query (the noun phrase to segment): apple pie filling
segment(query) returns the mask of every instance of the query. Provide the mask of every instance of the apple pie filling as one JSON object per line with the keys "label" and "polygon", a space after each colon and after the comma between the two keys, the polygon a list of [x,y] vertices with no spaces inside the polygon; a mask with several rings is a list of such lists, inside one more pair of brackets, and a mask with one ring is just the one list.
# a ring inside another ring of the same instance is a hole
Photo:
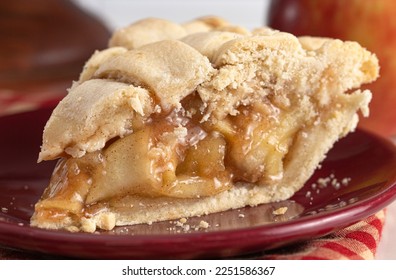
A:
{"label": "apple pie filling", "polygon": [[130,195],[149,197],[195,198],[215,195],[234,187],[236,182],[242,182],[272,186],[282,179],[284,165],[295,135],[301,130],[301,124],[308,124],[307,119],[313,117],[302,110],[290,108],[302,108],[298,106],[280,106],[271,100],[271,95],[264,97],[262,102],[239,107],[236,115],[210,121],[203,121],[203,103],[197,94],[191,94],[181,101],[182,107],[167,113],[155,113],[145,119],[135,120],[132,125],[133,133],[123,137],[110,140],[102,150],[85,154],[79,158],[66,158],[60,159],[55,170],[49,187],[36,208],[57,209],[54,213],[60,214],[59,209],[66,215],[90,215],[90,211],[98,211],[98,205],[106,206],[111,200]]}

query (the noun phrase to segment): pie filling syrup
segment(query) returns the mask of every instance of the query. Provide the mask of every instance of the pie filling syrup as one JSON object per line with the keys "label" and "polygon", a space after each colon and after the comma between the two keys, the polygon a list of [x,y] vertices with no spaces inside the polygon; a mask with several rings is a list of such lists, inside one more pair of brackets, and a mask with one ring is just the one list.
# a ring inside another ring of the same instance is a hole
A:
{"label": "pie filling syrup", "polygon": [[263,97],[262,102],[238,106],[238,114],[227,116],[221,119],[203,121],[205,106],[197,94],[191,94],[181,101],[181,108],[166,112],[155,113],[147,118],[134,116],[131,127],[134,132],[122,138],[111,139],[102,150],[87,154],[80,158],[65,157],[59,160],[52,176],[50,183],[35,211],[45,207],[46,211],[38,211],[43,219],[57,220],[67,216],[73,218],[89,217],[106,209],[112,200],[129,195],[152,197],[171,197],[184,199],[211,196],[234,187],[236,182],[243,182],[264,185],[273,185],[282,179],[284,167],[287,162],[287,155],[297,134],[303,133],[305,124],[313,123],[315,118],[295,108],[302,108],[294,102],[300,102],[300,98],[290,98],[287,105],[276,101],[271,94]]}

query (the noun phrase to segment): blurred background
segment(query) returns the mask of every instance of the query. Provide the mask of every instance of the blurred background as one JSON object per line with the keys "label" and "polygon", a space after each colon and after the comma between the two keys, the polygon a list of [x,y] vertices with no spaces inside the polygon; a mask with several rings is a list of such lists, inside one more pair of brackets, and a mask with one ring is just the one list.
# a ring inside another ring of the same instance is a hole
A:
{"label": "blurred background", "polygon": [[143,1],[133,0],[72,0],[81,7],[99,16],[110,29],[119,28],[144,17],[158,17],[167,19],[181,23],[204,15],[217,15],[223,17],[236,24],[252,28],[260,26],[266,21],[266,11],[269,4],[269,0],[191,0],[187,1],[179,0],[170,0],[166,1],[156,0],[147,0]]}

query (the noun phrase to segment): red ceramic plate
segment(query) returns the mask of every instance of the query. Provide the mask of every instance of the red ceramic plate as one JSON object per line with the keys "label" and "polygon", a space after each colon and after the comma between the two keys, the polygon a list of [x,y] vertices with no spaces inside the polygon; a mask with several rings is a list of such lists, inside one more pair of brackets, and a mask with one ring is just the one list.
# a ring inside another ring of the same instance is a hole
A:
{"label": "red ceramic plate", "polygon": [[[375,213],[396,199],[396,149],[392,143],[363,131],[354,132],[336,144],[321,167],[299,192],[287,201],[219,213],[197,218],[191,218],[183,225],[168,221],[154,224],[125,227],[119,227],[110,232],[100,232],[93,234],[46,230],[29,227],[29,219],[33,211],[33,205],[39,198],[49,179],[54,163],[36,163],[43,127],[51,112],[50,108],[36,111],[0,118],[0,217],[0,242],[3,246],[61,257],[118,259],[129,258],[148,259],[177,258],[215,258],[237,256],[276,248],[312,238],[325,235]],[[288,210],[282,215],[275,215],[273,211],[285,206]],[[195,230],[202,220],[209,224],[208,228]]]}

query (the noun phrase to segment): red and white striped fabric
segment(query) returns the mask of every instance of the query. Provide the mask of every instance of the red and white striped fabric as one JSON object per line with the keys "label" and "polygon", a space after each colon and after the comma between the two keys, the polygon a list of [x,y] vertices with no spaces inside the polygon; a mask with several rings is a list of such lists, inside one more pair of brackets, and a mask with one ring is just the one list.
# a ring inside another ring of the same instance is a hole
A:
{"label": "red and white striped fabric", "polygon": [[351,259],[352,260],[370,260],[374,259],[378,245],[381,239],[382,231],[385,220],[385,209],[369,217],[350,226],[323,237],[298,244],[290,247],[272,251],[271,253],[265,253],[259,258],[264,259],[287,260],[335,260]]}

